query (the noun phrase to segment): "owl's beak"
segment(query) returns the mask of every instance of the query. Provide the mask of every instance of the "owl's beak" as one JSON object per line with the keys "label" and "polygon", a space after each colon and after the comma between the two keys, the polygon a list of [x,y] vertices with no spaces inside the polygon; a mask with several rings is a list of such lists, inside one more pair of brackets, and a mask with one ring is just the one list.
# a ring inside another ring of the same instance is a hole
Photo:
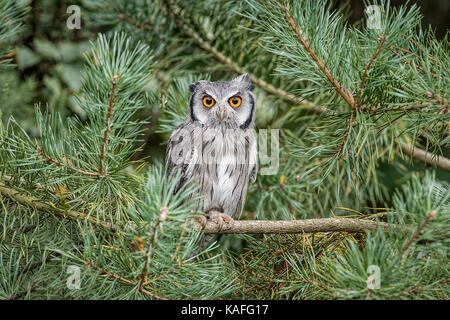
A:
{"label": "owl's beak", "polygon": [[227,115],[226,110],[222,108],[218,108],[216,115],[218,120],[219,120],[220,124],[221,122],[222,124],[225,119]]}

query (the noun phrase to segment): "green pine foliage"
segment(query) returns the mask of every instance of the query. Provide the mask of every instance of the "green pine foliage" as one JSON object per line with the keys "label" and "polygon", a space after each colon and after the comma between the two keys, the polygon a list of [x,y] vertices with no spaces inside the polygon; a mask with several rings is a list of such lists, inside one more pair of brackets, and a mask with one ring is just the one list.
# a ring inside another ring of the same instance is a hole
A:
{"label": "green pine foliage", "polygon": [[[82,29],[68,34],[64,26],[66,5],[59,5],[63,18],[41,13],[14,0],[0,0],[0,79],[4,85],[0,91],[0,295],[1,299],[450,299],[448,265],[450,198],[448,159],[450,147],[449,76],[450,65],[448,34],[439,40],[432,29],[422,27],[420,8],[414,5],[395,7],[387,1],[365,2],[380,7],[380,29],[369,28],[365,21],[349,25],[346,6],[339,8],[324,1],[249,0],[242,2],[215,0],[191,1],[160,0],[148,1],[81,0]],[[247,72],[256,86],[256,128],[280,129],[279,169],[272,175],[260,175],[250,187],[242,220],[305,219],[335,217],[388,222],[389,228],[361,234],[331,231],[314,234],[228,235],[197,253],[195,241],[201,234],[190,221],[203,213],[196,211],[191,186],[173,194],[180,177],[166,178],[163,149],[171,131],[185,119],[189,96],[189,84],[201,79],[222,80]],[[53,1],[38,1],[40,9],[59,6]],[[426,164],[410,147],[428,152]],[[31,13],[40,26],[28,26]],[[39,28],[42,37],[30,32],[29,28]],[[60,21],[54,29],[48,27],[48,21]],[[443,159],[435,165],[433,155]],[[79,270],[80,282],[73,280]]]}

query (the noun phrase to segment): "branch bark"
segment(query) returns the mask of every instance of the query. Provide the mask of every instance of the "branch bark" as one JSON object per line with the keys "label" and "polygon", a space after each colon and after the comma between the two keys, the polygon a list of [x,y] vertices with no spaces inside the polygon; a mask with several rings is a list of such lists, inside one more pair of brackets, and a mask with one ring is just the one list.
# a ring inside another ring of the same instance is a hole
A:
{"label": "branch bark", "polygon": [[445,170],[450,171],[450,159],[427,152],[419,148],[410,145],[405,143],[398,143],[403,152],[419,160],[427,163],[431,165],[435,165]]}
{"label": "branch bark", "polygon": [[[379,222],[350,218],[319,218],[317,219],[291,220],[234,220],[231,227],[219,230],[219,225],[212,221],[208,221],[203,229],[204,234],[284,234],[330,232],[337,232],[362,233],[366,231],[373,231],[380,227],[386,232],[389,227],[397,229],[401,231],[406,231],[406,227]],[[200,223],[196,223],[195,228],[202,229]]]}

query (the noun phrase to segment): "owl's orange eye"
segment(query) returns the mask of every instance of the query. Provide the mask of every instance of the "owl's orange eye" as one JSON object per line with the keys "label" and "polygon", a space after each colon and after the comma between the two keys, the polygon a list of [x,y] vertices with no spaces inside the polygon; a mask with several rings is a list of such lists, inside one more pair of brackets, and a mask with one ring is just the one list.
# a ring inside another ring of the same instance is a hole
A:
{"label": "owl's orange eye", "polygon": [[208,108],[212,107],[215,103],[215,100],[210,96],[204,96],[202,100],[204,106]]}
{"label": "owl's orange eye", "polygon": [[229,99],[229,103],[231,106],[236,108],[240,106],[242,101],[241,97],[237,96],[234,96]]}

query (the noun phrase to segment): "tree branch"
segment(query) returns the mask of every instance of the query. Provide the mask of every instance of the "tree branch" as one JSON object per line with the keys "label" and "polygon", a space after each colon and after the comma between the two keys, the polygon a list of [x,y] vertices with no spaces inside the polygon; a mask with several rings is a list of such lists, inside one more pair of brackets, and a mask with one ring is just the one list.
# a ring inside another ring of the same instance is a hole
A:
{"label": "tree branch", "polygon": [[[316,219],[290,220],[234,220],[230,228],[219,230],[219,225],[212,221],[208,221],[203,229],[204,234],[283,234],[306,233],[329,232],[346,232],[353,233],[358,232],[373,231],[380,227],[385,231],[390,227],[401,230],[406,228],[398,225],[394,225],[381,222],[349,218],[320,218]],[[197,229],[202,228],[200,222],[194,225]]]}
{"label": "tree branch", "polygon": [[432,221],[436,214],[436,210],[432,210],[425,219],[422,223],[415,231],[412,235],[411,237],[402,249],[402,261],[404,261],[407,256],[407,252],[410,247],[413,243],[420,235],[428,224]]}
{"label": "tree branch", "polygon": [[[139,286],[138,282],[130,280],[120,276],[107,271],[106,270],[95,265],[91,262],[84,261],[84,265],[88,266],[94,270],[98,271],[102,277],[103,276],[108,277],[121,282],[135,286]],[[143,287],[139,289],[141,290],[139,291],[159,300],[168,300],[167,298],[163,297],[160,296],[154,293],[147,290]]]}
{"label": "tree branch", "polygon": [[[277,234],[296,233],[335,232],[364,232],[367,230],[376,230],[377,227],[382,227],[386,232],[389,226],[396,228],[403,228],[397,225],[390,225],[386,223],[358,219],[344,218],[321,218],[317,219],[291,220],[281,220],[277,221],[267,220],[234,220],[232,228],[224,230],[219,230],[219,225],[211,221],[207,222],[203,232],[207,234],[231,234],[235,233],[258,234],[267,234],[272,233]],[[111,232],[120,232],[117,228],[110,223],[98,220],[83,213],[72,210],[64,210],[30,196],[24,195],[0,182],[0,194],[22,205],[37,209],[39,211],[50,213],[65,218],[76,220],[87,220],[97,226]],[[156,227],[167,218],[167,209],[163,207]],[[149,248],[153,246],[155,241],[152,236]],[[201,228],[201,223],[194,223],[195,228]]]}
{"label": "tree branch", "polygon": [[351,112],[350,117],[347,122],[346,129],[341,143],[336,153],[335,152],[335,157],[339,157],[344,149],[350,130],[353,124],[355,113],[355,109],[352,108]]}
{"label": "tree branch", "polygon": [[151,237],[149,241],[149,244],[146,251],[144,255],[145,260],[143,268],[140,275],[140,281],[139,290],[143,290],[145,285],[148,281],[147,277],[148,275],[148,271],[149,261],[151,258],[152,252],[156,242],[156,238],[158,229],[161,224],[166,220],[167,216],[169,213],[169,211],[167,207],[163,207],[160,211],[160,216],[159,214],[158,220],[155,224],[153,228],[153,232]]}
{"label": "tree branch", "polygon": [[[315,113],[320,114],[324,112],[324,108],[315,104],[312,102],[291,94],[279,88],[277,88],[258,77],[240,66],[222,53],[204,39],[184,22],[181,19],[180,15],[171,7],[170,0],[166,0],[165,3],[168,11],[179,27],[186,32],[186,34],[190,37],[204,50],[212,54],[218,61],[227,65],[233,70],[238,73],[247,73],[250,75],[252,82],[260,87],[267,92],[278,96],[283,99],[293,103],[307,105]],[[147,30],[148,26],[140,24],[134,21],[122,14],[119,14],[119,19],[140,29]],[[345,91],[341,88],[342,93],[347,96],[346,100],[351,106],[353,97],[351,99]],[[415,154],[410,154],[423,162],[422,158]],[[435,164],[440,167],[441,163],[439,161]],[[449,160],[443,157],[439,157],[442,159]],[[402,151],[409,154],[406,150]],[[363,110],[369,110],[367,107]],[[417,150],[422,150],[418,148],[414,148]],[[415,105],[412,109],[416,109]]]}
{"label": "tree branch", "polygon": [[450,159],[427,152],[424,150],[417,147],[412,146],[406,143],[398,143],[400,148],[404,153],[429,164],[434,165],[450,172]]}

